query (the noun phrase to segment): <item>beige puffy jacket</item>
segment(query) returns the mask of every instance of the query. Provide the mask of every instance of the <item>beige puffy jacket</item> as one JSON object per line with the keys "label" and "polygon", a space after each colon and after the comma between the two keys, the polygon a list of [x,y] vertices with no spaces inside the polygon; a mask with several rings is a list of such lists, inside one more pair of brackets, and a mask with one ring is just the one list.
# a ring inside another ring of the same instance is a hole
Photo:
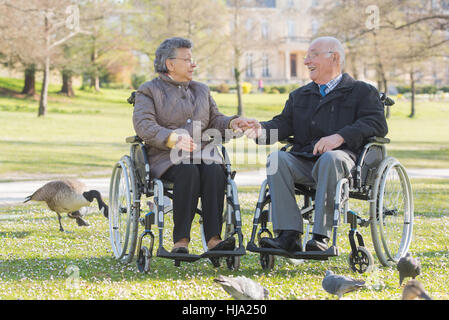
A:
{"label": "beige puffy jacket", "polygon": [[203,135],[204,131],[212,128],[217,129],[225,138],[225,130],[229,128],[230,121],[238,116],[229,117],[220,113],[207,85],[194,81],[176,82],[163,73],[158,77],[141,85],[137,91],[133,116],[133,124],[137,135],[143,139],[148,149],[151,177],[160,178],[167,169],[177,163],[174,159],[186,158],[185,153],[176,152],[167,146],[167,141],[172,132],[180,133],[180,128],[192,136],[196,144],[201,146],[194,154],[187,157],[199,158],[200,153],[203,160],[221,162],[221,159],[215,148],[205,148],[206,144],[199,141]]}

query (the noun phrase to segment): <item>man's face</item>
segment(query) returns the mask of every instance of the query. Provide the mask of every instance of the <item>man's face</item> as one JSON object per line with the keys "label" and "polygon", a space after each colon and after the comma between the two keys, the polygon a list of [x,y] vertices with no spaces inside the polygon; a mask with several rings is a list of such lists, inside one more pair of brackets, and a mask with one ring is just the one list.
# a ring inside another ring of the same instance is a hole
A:
{"label": "man's face", "polygon": [[304,60],[304,64],[306,65],[309,70],[309,75],[311,80],[318,84],[324,84],[330,81],[335,75],[336,65],[334,62],[337,54],[335,53],[329,53],[329,49],[324,42],[319,41],[312,43],[309,48],[306,56]]}
{"label": "man's face", "polygon": [[181,82],[189,81],[193,79],[193,74],[196,64],[191,62],[192,56],[191,49],[185,48],[179,48],[176,50],[176,54],[174,58],[168,59],[169,61],[170,67],[167,66],[169,70],[169,74],[173,77],[174,80]]}

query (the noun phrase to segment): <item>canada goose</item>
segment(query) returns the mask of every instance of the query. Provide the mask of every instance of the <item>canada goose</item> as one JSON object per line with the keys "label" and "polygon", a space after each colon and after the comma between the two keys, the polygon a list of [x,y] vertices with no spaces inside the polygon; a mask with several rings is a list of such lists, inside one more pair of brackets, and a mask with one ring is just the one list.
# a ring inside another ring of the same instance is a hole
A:
{"label": "canada goose", "polygon": [[76,221],[79,226],[88,226],[89,224],[82,218],[82,214],[78,210],[83,207],[88,206],[95,198],[97,200],[99,208],[103,213],[105,217],[108,217],[108,206],[103,201],[100,192],[96,190],[87,191],[84,183],[73,179],[68,180],[60,180],[52,181],[47,183],[25,199],[24,203],[31,200],[38,201],[45,201],[51,210],[57,213],[60,229],[60,231],[64,231],[61,222],[61,213],[67,212],[68,216]]}

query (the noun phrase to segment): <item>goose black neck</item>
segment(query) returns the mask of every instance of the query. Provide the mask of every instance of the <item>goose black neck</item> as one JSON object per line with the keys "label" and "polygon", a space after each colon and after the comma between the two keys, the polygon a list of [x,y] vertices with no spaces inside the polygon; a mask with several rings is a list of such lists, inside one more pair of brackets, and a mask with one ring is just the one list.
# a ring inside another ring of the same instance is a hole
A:
{"label": "goose black neck", "polygon": [[98,204],[103,203],[100,192],[96,190],[89,190],[91,191],[84,192],[83,195],[89,202],[91,202],[95,199],[97,199]]}

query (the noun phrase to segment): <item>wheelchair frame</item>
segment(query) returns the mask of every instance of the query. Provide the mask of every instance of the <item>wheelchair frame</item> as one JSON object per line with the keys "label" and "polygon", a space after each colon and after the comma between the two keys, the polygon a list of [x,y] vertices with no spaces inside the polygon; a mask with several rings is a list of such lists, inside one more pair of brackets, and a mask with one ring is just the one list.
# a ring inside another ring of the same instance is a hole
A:
{"label": "wheelchair frame", "polygon": [[[391,141],[387,138],[370,137],[358,158],[353,176],[349,178],[344,178],[337,182],[334,209],[331,244],[326,251],[304,251],[290,252],[280,249],[259,247],[255,242],[256,238],[259,242],[264,233],[273,238],[272,232],[268,229],[267,224],[271,219],[271,200],[268,187],[267,180],[262,183],[255,211],[251,237],[247,245],[247,251],[260,253],[260,262],[263,269],[270,269],[274,267],[275,256],[281,256],[293,259],[325,260],[340,255],[337,246],[337,233],[340,222],[340,217],[344,215],[344,222],[350,224],[349,239],[351,251],[348,257],[348,263],[353,271],[362,273],[375,263],[372,255],[366,248],[362,236],[357,227],[370,227],[375,252],[382,265],[389,266],[394,264],[407,253],[411,242],[413,229],[413,201],[411,185],[405,169],[395,158],[387,156],[386,145]],[[313,222],[314,201],[315,189],[302,185],[295,185],[295,194],[304,197],[304,203],[301,209],[302,218],[307,225],[306,234],[303,240],[303,249],[308,240]],[[369,218],[365,219],[357,213],[349,209],[349,198],[369,201]],[[386,192],[391,184],[397,189],[397,197],[402,193],[403,209],[389,203],[385,205]],[[393,228],[389,227],[388,222],[401,215],[402,210],[404,218],[402,223],[401,238],[392,240],[388,232],[396,226],[392,221]],[[376,166],[365,170],[364,164],[369,153],[374,148],[378,148],[381,153],[381,160]],[[280,151],[286,151],[293,143],[293,138],[280,142],[287,143]],[[384,95],[380,96],[385,105],[391,105],[395,102]],[[399,183],[394,181],[397,175]],[[263,209],[268,204],[268,210]]]}
{"label": "wheelchair frame", "polygon": [[[148,272],[153,254],[154,240],[155,236],[151,228],[152,224],[157,224],[159,244],[156,253],[157,257],[173,259],[177,267],[182,262],[193,262],[202,258],[209,258],[216,268],[220,265],[219,258],[225,257],[227,266],[230,270],[237,270],[240,265],[240,256],[247,254],[243,242],[243,235],[241,231],[241,218],[237,187],[234,180],[235,172],[231,168],[230,160],[225,147],[221,144],[221,153],[223,160],[226,179],[226,191],[225,195],[226,205],[224,212],[223,222],[225,226],[225,238],[237,235],[237,246],[233,251],[221,250],[208,250],[203,230],[202,217],[200,223],[202,242],[204,253],[200,254],[194,254],[172,253],[166,250],[163,244],[164,215],[169,211],[165,206],[164,201],[165,196],[172,199],[172,184],[150,176],[150,166],[147,154],[147,148],[140,137],[136,136],[126,137],[126,142],[131,144],[130,149],[130,155],[125,155],[114,165],[111,179],[109,193],[110,209],[109,220],[110,240],[115,259],[125,263],[131,263],[137,247],[137,267],[140,272]],[[146,213],[144,217],[140,217],[142,196],[153,199],[156,210]],[[134,104],[135,92],[133,92],[128,100],[129,104]],[[143,246],[143,241],[146,236],[150,238],[149,246]],[[138,227],[139,223],[144,226],[144,230],[138,237]],[[201,215],[201,210],[197,208],[195,212]]]}
{"label": "wheelchair frame", "polygon": [[[126,138],[126,142],[131,143],[130,152],[131,156],[125,155],[114,166],[110,187],[110,239],[114,254],[117,259],[127,263],[131,262],[137,245],[137,264],[140,272],[149,272],[155,237],[151,229],[152,224],[157,224],[159,240],[156,256],[175,260],[175,265],[179,266],[181,262],[193,262],[202,258],[210,258],[214,266],[219,267],[219,257],[226,257],[227,267],[232,270],[238,270],[240,263],[240,256],[247,254],[243,245],[243,235],[241,231],[241,218],[237,187],[234,180],[235,172],[231,171],[231,167],[228,154],[224,146],[220,146],[224,162],[226,181],[226,209],[224,213],[225,233],[225,238],[236,235],[238,246],[232,251],[223,250],[209,251],[204,237],[203,226],[200,218],[203,248],[205,252],[200,255],[196,254],[172,253],[166,250],[163,244],[164,240],[163,235],[165,208],[164,197],[173,198],[171,183],[164,182],[158,178],[150,179],[150,169],[145,146],[139,137],[134,136]],[[142,194],[149,198],[154,197],[155,212],[147,212],[143,218],[140,217]],[[121,201],[122,205],[118,204],[117,193],[123,174],[126,201]],[[126,227],[121,230],[121,222],[117,217],[121,214],[126,214]],[[138,221],[144,226],[144,230],[137,239]],[[147,236],[151,237],[149,247],[142,246],[143,240]],[[201,214],[201,210],[197,208],[196,213]]]}

